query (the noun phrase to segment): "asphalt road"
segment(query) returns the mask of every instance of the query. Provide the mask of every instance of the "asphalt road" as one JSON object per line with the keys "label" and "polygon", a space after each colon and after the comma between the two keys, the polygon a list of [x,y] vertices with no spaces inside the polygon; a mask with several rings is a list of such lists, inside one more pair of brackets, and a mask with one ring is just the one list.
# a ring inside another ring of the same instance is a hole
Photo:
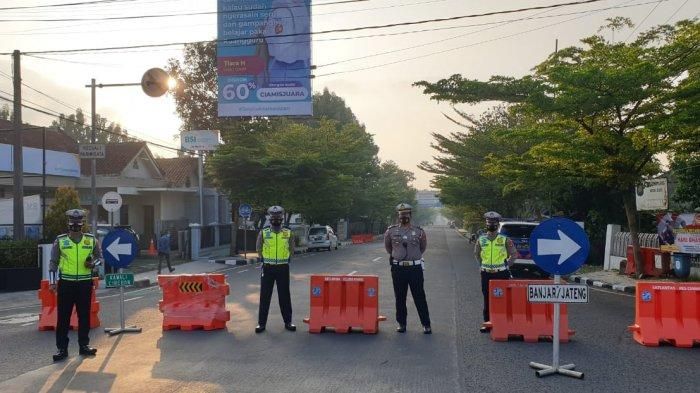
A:
{"label": "asphalt road", "polygon": [[[53,366],[50,357],[54,350],[54,333],[37,331],[31,319],[37,308],[0,310],[0,318],[18,318],[15,324],[3,325],[0,331],[0,392],[69,391],[95,392],[202,391],[271,392],[455,392],[610,391],[619,392],[698,391],[698,348],[684,349],[671,347],[647,348],[635,343],[625,328],[635,319],[633,297],[612,292],[594,291],[590,304],[569,307],[569,324],[577,332],[571,343],[561,345],[561,363],[573,363],[587,375],[583,381],[555,375],[538,380],[528,362],[551,363],[552,343],[496,342],[477,331],[481,321],[481,296],[478,272],[469,244],[453,230],[437,227],[427,229],[429,248],[426,254],[426,287],[434,334],[423,335],[410,296],[408,333],[395,333],[393,296],[387,258],[381,244],[357,245],[336,251],[313,253],[294,259],[292,266],[292,293],[296,334],[284,330],[275,297],[271,308],[267,332],[257,335],[253,331],[256,322],[260,271],[253,266],[225,267],[231,291],[226,304],[232,315],[225,331],[161,331],[162,316],[156,307],[161,296],[158,286],[127,292],[127,323],[142,327],[144,333],[110,337],[97,328],[91,332],[92,342],[99,350],[97,358],[81,359],[77,354],[74,333],[70,361]],[[314,273],[351,274],[377,274],[380,278],[380,312],[388,317],[377,335],[324,333],[310,335],[301,319],[308,314],[309,300],[308,276]],[[100,298],[102,327],[118,325],[118,296],[108,295]]]}

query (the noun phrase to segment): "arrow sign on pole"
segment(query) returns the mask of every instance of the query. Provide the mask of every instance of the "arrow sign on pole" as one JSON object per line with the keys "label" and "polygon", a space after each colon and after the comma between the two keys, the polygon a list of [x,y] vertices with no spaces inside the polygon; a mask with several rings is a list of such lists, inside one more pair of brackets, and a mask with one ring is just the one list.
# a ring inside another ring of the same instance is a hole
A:
{"label": "arrow sign on pole", "polygon": [[132,243],[127,243],[119,244],[119,238],[116,238],[111,244],[107,246],[106,250],[118,261],[120,260],[119,254],[128,255],[132,255]]}
{"label": "arrow sign on pole", "polygon": [[537,239],[538,247],[538,255],[559,255],[558,265],[562,264],[578,251],[582,248],[564,233],[560,230],[557,230],[560,239]]}

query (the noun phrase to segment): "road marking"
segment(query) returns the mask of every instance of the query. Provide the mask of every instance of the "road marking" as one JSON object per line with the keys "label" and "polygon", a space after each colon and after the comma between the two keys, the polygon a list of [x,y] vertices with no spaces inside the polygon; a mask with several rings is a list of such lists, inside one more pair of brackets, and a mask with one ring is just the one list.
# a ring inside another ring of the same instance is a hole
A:
{"label": "road marking", "polygon": [[357,271],[353,271],[347,274],[348,275],[355,275],[353,274],[357,273]]}
{"label": "road marking", "polygon": [[240,274],[248,271],[248,269],[244,269],[246,270],[242,270],[237,273]]}
{"label": "road marking", "polygon": [[145,296],[139,296],[137,297],[126,299],[123,301],[126,302],[131,301],[143,298]]}
{"label": "road marking", "polygon": [[0,325],[9,325],[20,324],[33,323],[39,320],[39,315],[35,313],[23,313],[21,314],[16,314],[7,316],[0,318]]}
{"label": "road marking", "polygon": [[31,322],[27,323],[20,325],[24,327],[28,326],[33,325],[36,323],[34,322]]}
{"label": "road marking", "polygon": [[610,290],[602,289],[597,289],[599,288],[589,286],[589,289],[593,291],[622,296],[635,298],[635,295],[628,294]]}
{"label": "road marking", "polygon": [[382,259],[382,257],[378,257],[372,260],[374,262],[380,261],[378,260]]}

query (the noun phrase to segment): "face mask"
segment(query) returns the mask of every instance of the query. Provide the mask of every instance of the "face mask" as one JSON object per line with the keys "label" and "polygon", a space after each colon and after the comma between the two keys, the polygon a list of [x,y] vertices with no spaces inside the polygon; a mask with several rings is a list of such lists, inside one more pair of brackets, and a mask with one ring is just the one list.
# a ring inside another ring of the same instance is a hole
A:
{"label": "face mask", "polygon": [[281,226],[282,222],[282,220],[278,219],[271,219],[270,222],[272,226]]}
{"label": "face mask", "polygon": [[402,224],[406,224],[410,222],[410,217],[404,216],[400,217],[399,219]]}
{"label": "face mask", "polygon": [[498,228],[498,224],[490,223],[486,225],[487,230],[492,231],[492,232],[497,230]]}
{"label": "face mask", "polygon": [[69,230],[72,232],[82,232],[82,223],[69,223]]}

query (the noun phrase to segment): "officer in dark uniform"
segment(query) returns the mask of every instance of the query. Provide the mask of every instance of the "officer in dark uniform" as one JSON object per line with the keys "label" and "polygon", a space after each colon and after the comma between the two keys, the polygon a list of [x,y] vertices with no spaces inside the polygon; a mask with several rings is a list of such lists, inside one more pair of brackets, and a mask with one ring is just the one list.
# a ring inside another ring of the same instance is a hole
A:
{"label": "officer in dark uniform", "polygon": [[58,351],[53,357],[54,362],[64,360],[68,355],[68,333],[72,311],[75,305],[78,319],[78,339],[80,355],[89,356],[95,355],[97,350],[89,346],[89,340],[91,301],[93,289],[92,274],[93,269],[99,264],[102,257],[100,246],[98,240],[88,233],[82,233],[84,215],[84,211],[79,209],[71,209],[66,212],[68,219],[69,232],[58,236],[53,245],[50,262],[50,288],[57,292],[57,312],[56,343]]}
{"label": "officer in dark uniform", "polygon": [[294,239],[292,231],[288,228],[282,226],[284,218],[284,209],[279,206],[272,206],[268,210],[270,226],[263,228],[257,238],[256,249],[262,260],[258,324],[255,329],[256,334],[265,331],[270,303],[275,283],[277,283],[278,298],[285,329],[291,331],[296,331],[296,327],[292,322],[292,309],[290,291],[290,278],[289,263],[294,251]]}
{"label": "officer in dark uniform", "polygon": [[390,254],[391,271],[396,303],[396,319],[398,323],[397,332],[402,333],[406,332],[407,315],[406,299],[409,286],[411,291],[425,335],[432,333],[431,325],[424,287],[424,278],[423,274],[424,262],[422,255],[425,251],[427,246],[426,233],[419,227],[410,224],[412,209],[411,205],[402,202],[396,207],[400,224],[389,227],[384,235],[385,250]]}
{"label": "officer in dark uniform", "polygon": [[[479,237],[475,246],[474,253],[476,259],[480,266],[481,273],[481,283],[483,299],[483,318],[484,322],[489,321],[489,281],[495,279],[502,280],[511,278],[511,274],[509,268],[513,263],[517,255],[517,252],[512,240],[503,235],[498,233],[499,223],[501,220],[501,215],[496,212],[490,211],[484,214],[486,225],[487,233]],[[479,330],[484,333],[489,331],[488,327],[482,326]]]}

